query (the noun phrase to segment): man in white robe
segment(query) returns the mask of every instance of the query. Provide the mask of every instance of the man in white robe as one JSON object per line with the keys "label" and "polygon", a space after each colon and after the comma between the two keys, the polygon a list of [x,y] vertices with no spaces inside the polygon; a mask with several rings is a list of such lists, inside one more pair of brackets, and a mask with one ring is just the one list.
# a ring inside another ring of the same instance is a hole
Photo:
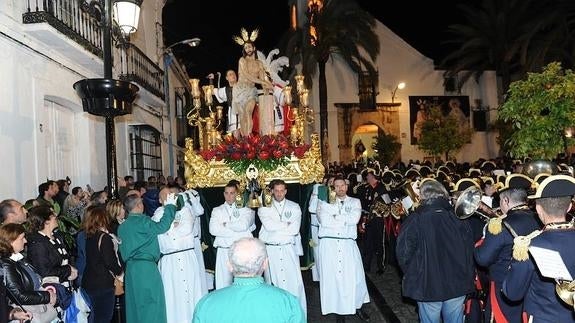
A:
{"label": "man in white robe", "polygon": [[202,293],[203,295],[208,293],[208,289],[212,289],[213,286],[209,288],[208,284],[208,280],[209,274],[205,270],[205,264],[203,256],[203,251],[201,239],[201,226],[202,216],[204,213],[204,209],[200,202],[200,197],[198,192],[192,189],[189,189],[180,194],[184,197],[185,207],[189,209],[195,218],[193,229],[194,241],[194,251],[198,264],[200,272],[203,273],[201,282],[202,284]]}
{"label": "man in white robe", "polygon": [[320,258],[319,253],[319,240],[318,238],[319,224],[317,216],[317,210],[319,198],[318,190],[324,185],[320,184],[314,184],[313,189],[312,196],[311,196],[308,209],[310,213],[311,223],[311,235],[310,244],[313,249],[314,263],[311,268],[312,276],[312,280],[315,282],[320,282],[319,267]]}
{"label": "man in white robe", "polygon": [[[202,290],[201,281],[205,280],[204,273],[200,269],[194,251],[194,244],[193,226],[196,219],[188,208],[184,207],[176,213],[175,219],[167,232],[157,236],[162,255],[159,261],[158,265],[162,280],[165,294],[167,323],[191,322],[195,306],[204,294]],[[152,220],[159,222],[163,215],[163,207],[158,207],[154,213]],[[159,198],[162,205],[170,191],[167,187],[159,192]]]}
{"label": "man in white robe", "polygon": [[252,237],[252,233],[255,217],[255,212],[251,209],[246,207],[238,208],[236,205],[237,187],[235,183],[229,182],[224,189],[224,195],[225,201],[222,205],[215,207],[212,211],[209,226],[210,234],[215,237],[213,245],[217,250],[215,268],[215,288],[220,289],[231,285],[233,281],[233,276],[228,267],[229,260],[228,255],[229,248],[236,240],[246,237]]}
{"label": "man in white robe", "polygon": [[283,289],[289,292],[298,298],[306,314],[307,308],[306,297],[301,273],[299,257],[298,254],[302,253],[301,239],[299,234],[302,214],[300,206],[295,202],[285,199],[287,191],[287,184],[282,180],[273,180],[270,184],[272,191],[273,198],[271,206],[261,207],[257,210],[262,224],[259,234],[259,238],[266,244],[266,248],[268,253],[269,267],[264,273],[265,281],[275,286]]}
{"label": "man in white robe", "polygon": [[362,305],[370,301],[366,284],[364,271],[360,252],[356,242],[357,234],[357,227],[361,214],[361,200],[346,195],[348,186],[344,178],[338,176],[334,181],[334,187],[336,194],[336,202],[332,204],[320,201],[317,215],[319,223],[319,255],[321,260],[319,264],[320,278],[320,297],[322,314],[335,313],[339,315],[357,314],[360,318],[365,320],[370,318],[361,309]]}

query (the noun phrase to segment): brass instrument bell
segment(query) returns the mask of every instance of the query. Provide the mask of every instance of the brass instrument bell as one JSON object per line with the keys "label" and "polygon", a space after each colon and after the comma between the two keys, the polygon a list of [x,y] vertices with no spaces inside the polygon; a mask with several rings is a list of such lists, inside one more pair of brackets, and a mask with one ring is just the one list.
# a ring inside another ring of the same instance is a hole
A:
{"label": "brass instrument bell", "polygon": [[258,194],[255,192],[251,192],[249,197],[248,206],[250,208],[258,208],[262,205],[261,204],[258,198]]}

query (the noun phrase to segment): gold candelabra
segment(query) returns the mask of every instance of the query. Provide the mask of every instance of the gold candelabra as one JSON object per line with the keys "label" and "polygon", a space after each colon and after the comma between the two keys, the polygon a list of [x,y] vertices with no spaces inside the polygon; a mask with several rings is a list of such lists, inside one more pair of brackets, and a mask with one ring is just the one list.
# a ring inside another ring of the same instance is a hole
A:
{"label": "gold candelabra", "polygon": [[[202,86],[202,91],[200,90],[199,79],[189,79],[193,101],[192,107],[186,116],[190,125],[198,127],[200,150],[208,149],[212,149],[220,143],[221,139],[221,135],[217,129],[222,121],[223,115],[223,106],[216,106],[214,113],[213,108],[213,84]],[[209,112],[207,116],[202,117],[201,112],[202,102],[201,98],[203,90],[204,102],[207,107]]]}
{"label": "gold candelabra", "polygon": [[292,123],[290,130],[290,138],[293,145],[298,145],[304,143],[307,133],[307,125],[314,123],[313,109],[309,108],[309,90],[305,87],[304,80],[304,76],[300,74],[295,76],[298,99],[299,106],[292,106],[291,86],[284,87],[284,99],[288,109],[287,120]]}

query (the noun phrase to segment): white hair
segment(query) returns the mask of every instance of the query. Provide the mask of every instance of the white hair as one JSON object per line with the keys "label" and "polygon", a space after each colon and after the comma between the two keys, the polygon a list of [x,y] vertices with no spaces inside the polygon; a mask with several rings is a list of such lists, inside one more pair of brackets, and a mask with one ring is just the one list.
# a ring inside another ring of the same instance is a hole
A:
{"label": "white hair", "polygon": [[264,264],[267,257],[267,253],[265,245],[262,241],[256,238],[249,237],[245,237],[234,242],[229,249],[228,254],[233,276],[258,276],[262,274],[264,270]]}

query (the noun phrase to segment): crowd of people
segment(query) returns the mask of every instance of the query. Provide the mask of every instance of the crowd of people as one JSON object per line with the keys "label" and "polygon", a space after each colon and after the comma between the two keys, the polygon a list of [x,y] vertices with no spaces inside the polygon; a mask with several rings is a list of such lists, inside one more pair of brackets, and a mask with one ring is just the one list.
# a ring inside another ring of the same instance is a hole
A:
{"label": "crowd of people", "polygon": [[[183,178],[150,177],[146,182],[135,182],[131,176],[125,176],[116,195],[71,186],[71,180],[48,181],[39,185],[37,198],[23,203],[9,198],[0,203],[0,263],[3,269],[1,321],[32,319],[36,322],[51,322],[65,317],[71,307],[78,306],[75,298],[80,296],[89,307],[77,311],[91,322],[110,322],[115,315],[125,316],[126,322],[221,322],[226,317],[235,317],[235,321],[306,322],[308,305],[299,259],[309,244],[314,260],[310,269],[313,281],[318,282],[322,315],[334,314],[341,323],[351,314],[370,321],[362,306],[370,301],[365,273],[374,270],[376,275],[395,268],[402,276],[402,295],[416,302],[420,322],[504,322],[536,321],[575,322],[572,307],[563,302],[555,290],[560,282],[573,280],[568,275],[575,272],[575,260],[568,246],[575,237],[570,209],[575,186],[572,170],[566,163],[559,163],[557,174],[543,173],[530,177],[520,171],[525,164],[517,161],[498,159],[465,164],[453,161],[435,164],[414,161],[389,167],[377,163],[344,165],[330,164],[323,183],[315,183],[307,204],[286,199],[288,186],[281,178],[268,183],[271,200],[254,209],[238,196],[242,190],[238,181],[232,181],[223,188],[223,203],[206,214],[199,191],[186,188]],[[556,277],[541,269],[532,249],[557,252],[568,273]],[[217,254],[213,275],[206,271],[201,229],[203,223],[209,230]],[[476,209],[461,211],[461,203],[474,203]],[[122,301],[125,313],[115,312],[115,303]],[[310,241],[301,241],[306,232],[310,232]]]}

